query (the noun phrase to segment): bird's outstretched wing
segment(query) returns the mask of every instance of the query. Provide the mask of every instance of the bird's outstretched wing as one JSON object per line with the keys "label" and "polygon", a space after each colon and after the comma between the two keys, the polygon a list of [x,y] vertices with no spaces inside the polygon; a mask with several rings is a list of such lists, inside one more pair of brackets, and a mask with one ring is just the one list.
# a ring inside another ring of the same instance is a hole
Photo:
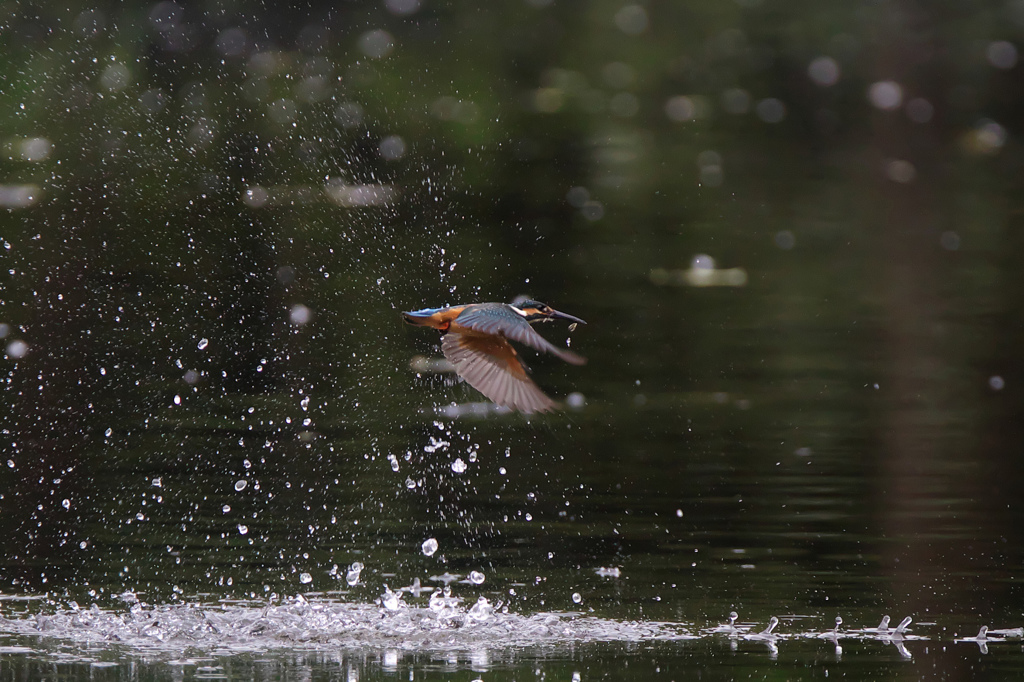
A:
{"label": "bird's outstretched wing", "polygon": [[482,334],[500,335],[531,347],[539,351],[551,353],[565,361],[575,365],[585,364],[586,360],[572,351],[556,347],[534,330],[526,319],[504,304],[491,307],[469,307],[456,317],[454,324]]}
{"label": "bird's outstretched wing", "polygon": [[496,334],[489,335],[451,332],[442,336],[442,350],[445,357],[453,364],[458,375],[493,402],[524,413],[545,412],[554,409],[555,405],[528,376],[525,368],[512,347],[505,338]]}

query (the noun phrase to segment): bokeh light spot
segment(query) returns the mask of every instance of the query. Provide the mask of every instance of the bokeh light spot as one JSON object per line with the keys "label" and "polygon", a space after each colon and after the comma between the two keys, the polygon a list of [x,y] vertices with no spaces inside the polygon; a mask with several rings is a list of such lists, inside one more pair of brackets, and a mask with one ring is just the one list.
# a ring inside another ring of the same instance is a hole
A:
{"label": "bokeh light spot", "polygon": [[420,8],[421,4],[421,0],[385,0],[385,6],[390,13],[400,16],[407,16],[416,13]]}
{"label": "bokeh light spot", "polygon": [[269,199],[269,193],[262,187],[257,185],[247,188],[243,193],[242,199],[245,204],[252,208],[259,208],[265,205]]}
{"label": "bokeh light spot", "polygon": [[780,100],[776,98],[766,98],[758,102],[756,106],[756,113],[761,120],[767,123],[779,123],[786,117],[786,108],[784,103]]}
{"label": "bokeh light spot", "polygon": [[120,91],[129,85],[131,81],[131,73],[126,66],[117,62],[115,62],[107,66],[100,77],[100,85],[105,89],[112,92]]}
{"label": "bokeh light spot", "polygon": [[82,35],[86,37],[92,37],[101,33],[106,25],[106,17],[103,12],[97,9],[87,9],[79,14],[74,21],[74,28]]}
{"label": "bokeh light spot", "polygon": [[620,30],[628,35],[636,36],[646,31],[648,24],[648,17],[647,12],[641,5],[631,4],[623,7],[615,14],[614,19],[615,24]]}
{"label": "bokeh light spot", "polygon": [[6,347],[6,353],[9,358],[16,359],[21,359],[28,353],[29,347],[27,343],[21,340],[12,340]]}
{"label": "bokeh light spot", "polygon": [[0,184],[0,207],[15,209],[16,208],[26,208],[35,204],[39,199],[41,190],[37,185],[27,184],[11,184],[13,185]]}
{"label": "bokeh light spot", "polygon": [[244,30],[240,28],[229,28],[221,32],[216,40],[215,46],[218,52],[227,57],[235,57],[243,55],[248,50],[248,37]]}
{"label": "bokeh light spot", "polygon": [[945,250],[952,251],[958,250],[960,246],[961,240],[958,234],[953,231],[944,231],[940,236],[940,244]]}
{"label": "bokeh light spot", "polygon": [[159,30],[166,31],[178,23],[181,17],[182,12],[182,8],[174,2],[164,1],[156,4],[149,14],[149,19],[152,25]]}
{"label": "bokeh light spot", "polygon": [[371,58],[378,59],[389,56],[394,51],[394,40],[390,33],[382,29],[375,29],[366,32],[361,35],[358,41],[360,51]]}
{"label": "bokeh light spot", "polygon": [[751,97],[748,91],[740,88],[732,88],[724,91],[721,96],[721,101],[723,109],[728,113],[733,114],[744,114],[750,112],[751,101]]}
{"label": "bokeh light spot", "polygon": [[894,110],[900,107],[903,99],[903,91],[901,86],[894,81],[879,81],[870,85],[868,89],[868,98],[872,105],[880,109],[889,111]]}
{"label": "bokeh light spot", "polygon": [[576,208],[581,208],[586,202],[590,200],[590,193],[585,187],[577,186],[577,187],[570,188],[566,194],[566,198],[569,204]]}
{"label": "bokeh light spot", "polygon": [[634,69],[626,63],[617,61],[609,63],[602,68],[602,78],[609,87],[616,89],[625,89],[634,84],[636,77],[636,73]]}
{"label": "bokeh light spot", "polygon": [[271,120],[280,125],[285,125],[294,121],[298,113],[297,105],[291,99],[280,99],[268,105],[267,114]]}
{"label": "bokeh light spot", "polygon": [[600,201],[591,200],[584,203],[580,210],[580,212],[584,218],[591,222],[599,221],[604,216],[605,212],[604,206]]}
{"label": "bokeh light spot", "polygon": [[292,324],[296,326],[302,326],[310,322],[313,316],[312,310],[303,304],[295,304],[289,312],[289,319]]}
{"label": "bokeh light spot", "polygon": [[334,114],[335,120],[339,124],[344,128],[352,128],[357,127],[363,124],[364,116],[364,109],[360,104],[353,102],[343,102],[336,107]]}
{"label": "bokeh light spot", "polygon": [[477,121],[479,117],[479,108],[474,102],[460,99],[450,96],[443,96],[433,101],[430,107],[431,114],[440,120],[469,124]]}
{"label": "bokeh light spot", "polygon": [[716,266],[715,260],[712,256],[705,254],[695,254],[691,260],[691,269],[696,270],[714,270]]}
{"label": "bokeh light spot", "polygon": [[816,84],[823,87],[828,87],[834,85],[838,82],[840,75],[840,68],[837,62],[830,57],[822,56],[813,60],[808,67],[808,74],[812,81]]}
{"label": "bokeh light spot", "polygon": [[402,137],[395,135],[391,135],[386,137],[380,142],[379,149],[382,158],[391,161],[397,160],[403,157],[406,152],[406,144]]}
{"label": "bokeh light spot", "polygon": [[1005,70],[1012,69],[1018,63],[1018,51],[1015,45],[1007,41],[992,41],[987,47],[986,52],[986,56],[989,62],[993,67]]}
{"label": "bokeh light spot", "polygon": [[38,162],[46,160],[50,155],[52,151],[52,145],[48,139],[41,137],[32,137],[20,141],[18,145],[18,151],[22,160],[30,162]]}
{"label": "bokeh light spot", "polygon": [[789,230],[781,230],[774,235],[774,242],[778,248],[784,250],[791,250],[795,245],[795,236],[793,232]]}
{"label": "bokeh light spot", "polygon": [[632,117],[638,113],[639,109],[639,101],[636,96],[631,93],[625,92],[620,92],[613,96],[609,102],[609,110],[613,115],[624,118]]}
{"label": "bokeh light spot", "polygon": [[690,97],[683,95],[679,95],[670,98],[665,105],[665,112],[669,119],[675,122],[684,122],[693,120],[696,116],[697,111],[695,103]]}
{"label": "bokeh light spot", "polygon": [[533,108],[540,113],[554,113],[561,109],[564,99],[564,94],[560,89],[551,87],[542,87],[533,92]]}
{"label": "bokeh light spot", "polygon": [[885,162],[884,170],[886,176],[891,180],[903,184],[911,182],[916,176],[917,173],[915,167],[908,161],[900,159],[891,159]]}
{"label": "bokeh light spot", "polygon": [[908,101],[905,108],[908,118],[913,122],[922,124],[931,121],[934,114],[934,107],[928,100],[918,97]]}
{"label": "bokeh light spot", "polygon": [[987,119],[983,119],[976,126],[971,136],[973,144],[971,146],[974,151],[985,154],[991,154],[1000,150],[1006,142],[1007,137],[1007,133],[1004,127],[997,122]]}

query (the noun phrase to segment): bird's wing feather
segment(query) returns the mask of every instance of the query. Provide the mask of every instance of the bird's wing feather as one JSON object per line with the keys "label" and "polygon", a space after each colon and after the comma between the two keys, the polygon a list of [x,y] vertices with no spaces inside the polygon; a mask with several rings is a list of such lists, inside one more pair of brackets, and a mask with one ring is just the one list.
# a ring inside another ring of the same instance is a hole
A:
{"label": "bird's wing feather", "polygon": [[455,319],[454,324],[482,334],[500,334],[507,338],[529,346],[539,351],[551,353],[569,363],[578,365],[585,364],[585,359],[571,351],[556,347],[534,330],[526,319],[507,306],[502,305],[493,307],[481,308],[468,307]]}
{"label": "bird's wing feather", "polygon": [[454,366],[459,376],[493,402],[525,413],[544,412],[554,409],[555,405],[526,374],[526,370],[508,341],[498,335],[490,336],[449,332],[442,339],[442,350],[445,356]]}

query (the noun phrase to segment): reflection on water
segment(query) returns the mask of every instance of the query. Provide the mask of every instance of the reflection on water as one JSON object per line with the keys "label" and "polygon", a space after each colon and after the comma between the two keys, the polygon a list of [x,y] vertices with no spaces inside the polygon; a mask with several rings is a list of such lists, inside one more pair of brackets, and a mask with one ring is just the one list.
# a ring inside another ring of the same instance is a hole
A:
{"label": "reflection on water", "polygon": [[[766,628],[738,621],[734,611],[726,624],[702,628],[680,623],[608,620],[576,612],[543,612],[521,617],[481,597],[468,609],[449,589],[433,591],[426,605],[407,604],[386,588],[377,605],[346,603],[319,596],[289,598],[280,602],[228,601],[203,605],[192,598],[180,604],[149,606],[129,592],[119,596],[128,606],[116,609],[84,608],[75,603],[49,604],[44,613],[30,610],[17,616],[0,618],[0,655],[20,655],[18,667],[44,662],[93,667],[120,666],[125,658],[166,670],[187,670],[197,677],[221,677],[255,654],[270,668],[286,665],[285,660],[317,672],[340,668],[372,678],[402,669],[416,675],[442,660],[447,671],[466,670],[477,672],[515,671],[529,665],[540,671],[557,661],[590,660],[587,649],[600,643],[603,655],[623,650],[692,657],[696,650],[727,650],[733,655],[760,656],[776,662],[781,650],[807,650],[809,641],[830,641],[832,661],[841,662],[845,650],[858,655],[873,653],[874,660],[891,660],[879,646],[892,646],[900,660],[911,661],[918,654],[928,655],[930,643],[945,651],[945,646],[930,635],[911,633],[909,616],[896,628],[839,629],[843,619],[837,616],[835,629],[824,631],[798,629],[812,619],[805,616],[772,617]],[[1020,628],[988,631],[984,626],[976,637],[958,638],[957,642],[977,642],[980,654],[989,654],[988,644],[999,645],[1022,636]]]}

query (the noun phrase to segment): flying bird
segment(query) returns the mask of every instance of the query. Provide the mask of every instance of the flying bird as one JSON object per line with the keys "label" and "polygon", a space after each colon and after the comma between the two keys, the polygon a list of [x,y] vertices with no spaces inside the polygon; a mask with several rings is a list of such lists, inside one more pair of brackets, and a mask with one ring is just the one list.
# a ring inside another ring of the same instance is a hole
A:
{"label": "flying bird", "polygon": [[495,403],[527,414],[553,410],[556,405],[528,376],[527,369],[510,341],[514,341],[554,355],[574,365],[582,365],[587,361],[576,353],[554,346],[532,328],[532,324],[560,319],[585,324],[582,319],[553,309],[546,304],[533,300],[525,300],[516,305],[501,303],[479,303],[427,309],[401,313],[406,322],[416,326],[429,326],[442,333],[442,351],[460,377]]}

